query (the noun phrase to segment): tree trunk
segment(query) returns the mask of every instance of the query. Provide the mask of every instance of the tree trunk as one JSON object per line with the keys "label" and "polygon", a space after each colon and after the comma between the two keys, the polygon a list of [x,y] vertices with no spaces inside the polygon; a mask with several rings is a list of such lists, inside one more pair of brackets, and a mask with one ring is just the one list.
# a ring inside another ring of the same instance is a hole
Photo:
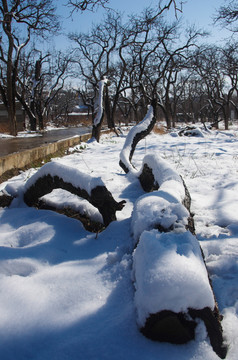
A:
{"label": "tree trunk", "polygon": [[92,138],[96,138],[95,139],[98,143],[100,139],[100,134],[103,120],[104,112],[103,110],[101,119],[100,121],[97,125],[93,124],[92,131]]}
{"label": "tree trunk", "polygon": [[105,101],[104,99],[105,107],[105,112],[107,120],[107,124],[109,129],[113,129],[115,126],[113,118],[113,114],[111,110],[110,101],[108,91],[108,87],[106,87],[105,94]]}
{"label": "tree trunk", "polygon": [[16,93],[15,89],[16,85],[15,83],[14,68],[12,63],[13,45],[13,39],[9,38],[9,48],[8,52],[7,71],[7,97],[8,105],[7,109],[8,113],[8,119],[10,127],[10,131],[11,135],[16,136],[17,134],[16,110],[15,101],[15,93]]}

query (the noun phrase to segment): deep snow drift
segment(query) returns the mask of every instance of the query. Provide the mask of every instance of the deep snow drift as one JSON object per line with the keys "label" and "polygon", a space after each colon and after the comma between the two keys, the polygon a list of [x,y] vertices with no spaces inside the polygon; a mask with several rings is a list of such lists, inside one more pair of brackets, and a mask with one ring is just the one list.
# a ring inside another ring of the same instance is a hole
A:
{"label": "deep snow drift", "polygon": [[[94,234],[85,230],[79,221],[48,211],[29,208],[23,203],[21,198],[15,199],[9,209],[0,209],[0,356],[1,360],[43,359],[48,360],[108,359],[164,360],[219,359],[210,346],[204,325],[200,324],[195,341],[179,346],[163,343],[156,343],[145,338],[138,330],[135,303],[135,290],[133,285],[132,262],[134,241],[132,231],[132,210],[137,199],[144,194],[137,178],[132,174],[125,175],[119,165],[119,156],[125,140],[124,136],[117,138],[114,134],[101,137],[101,143],[92,142],[87,144],[86,150],[55,160],[60,163],[71,167],[96,178],[100,177],[117,201],[127,200],[125,208],[117,214],[117,221],[113,222],[101,234]],[[224,335],[229,345],[227,359],[236,360],[238,356],[238,217],[237,209],[238,199],[238,144],[237,131],[206,132],[202,137],[178,137],[176,132],[163,135],[152,134],[138,144],[133,157],[133,164],[139,171],[145,154],[157,154],[169,162],[184,179],[192,197],[192,210],[195,214],[195,223],[197,235],[203,250],[220,310],[224,317],[223,323]],[[0,185],[0,190],[6,186],[16,193],[36,171],[32,169]],[[61,190],[51,195],[51,201],[62,205],[69,200],[69,195]],[[70,203],[78,204],[79,200],[70,198]],[[200,288],[198,297],[194,296],[194,301],[199,301]]]}

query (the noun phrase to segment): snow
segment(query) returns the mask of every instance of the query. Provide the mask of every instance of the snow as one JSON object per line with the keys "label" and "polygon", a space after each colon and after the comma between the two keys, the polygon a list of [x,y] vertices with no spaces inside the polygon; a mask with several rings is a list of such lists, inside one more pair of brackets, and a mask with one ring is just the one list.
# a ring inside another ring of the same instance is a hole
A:
{"label": "snow", "polygon": [[[100,144],[94,142],[88,143],[84,151],[56,159],[52,162],[70,168],[75,175],[77,171],[93,178],[100,178],[117,201],[127,200],[124,210],[117,212],[117,221],[113,222],[101,233],[95,234],[85,230],[80,222],[48,210],[39,210],[27,207],[20,197],[8,208],[0,209],[0,338],[0,360],[24,359],[45,360],[107,359],[114,360],[124,359],[151,360],[161,359],[176,360],[214,360],[219,359],[210,346],[203,324],[199,324],[195,341],[179,346],[166,343],[157,343],[145,338],[138,330],[135,291],[133,280],[133,265],[134,237],[132,231],[132,214],[135,204],[141,196],[156,196],[144,193],[135,174],[125,174],[119,165],[119,156],[125,140],[125,136],[117,137],[113,135],[102,135]],[[229,346],[227,360],[236,360],[238,355],[238,220],[237,216],[238,184],[238,145],[237,128],[229,131],[210,131],[202,137],[184,137],[174,136],[178,130],[162,135],[152,134],[138,143],[132,162],[137,169],[141,169],[144,155],[152,154],[165,160],[184,178],[191,195],[197,237],[203,250],[219,308],[224,317],[222,324],[225,338]],[[164,272],[164,280],[168,279],[167,275],[173,277],[176,269],[190,286],[195,286],[200,263],[193,240],[187,232],[179,231],[168,243],[158,241],[159,234],[148,228],[142,235],[157,245],[159,254],[173,257],[177,268],[170,266],[168,274]],[[6,187],[17,194],[36,171],[31,169],[0,185],[0,190]],[[212,302],[205,282],[199,283],[193,292],[188,294],[189,300],[200,306]],[[65,202],[65,194],[59,191],[53,195],[54,204]],[[179,266],[180,262],[188,264],[190,271],[184,272],[185,266]],[[78,205],[78,198],[66,200]],[[177,306],[171,297],[170,306]],[[169,220],[175,210],[167,214]],[[151,270],[157,264],[151,262]],[[180,301],[180,306],[187,305]],[[174,206],[180,202],[173,201]]]}
{"label": "snow", "polygon": [[71,167],[64,164],[61,164],[56,161],[53,161],[48,163],[43,166],[26,182],[25,186],[25,190],[27,190],[40,178],[49,175],[52,177],[57,176],[63,179],[64,182],[70,183],[74,186],[86,190],[90,196],[92,189],[98,186],[104,186],[104,184],[100,177],[93,177],[89,175],[82,172],[76,168]]}
{"label": "snow", "polygon": [[97,108],[97,112],[95,117],[93,121],[95,126],[99,125],[100,121],[102,120],[103,110],[103,97],[104,87],[105,85],[108,81],[109,80],[105,78],[102,80],[100,80],[98,84],[99,88],[98,101]]}
{"label": "snow", "polygon": [[144,326],[149,314],[154,314],[163,310],[170,310],[174,312],[187,312],[189,308],[200,309],[207,307],[214,309],[215,304],[214,299],[201,253],[199,244],[194,236],[188,231],[180,233],[159,233],[156,229],[149,232],[144,230],[134,253],[134,271],[136,292],[135,295],[135,302],[138,312],[138,323],[140,327]]}
{"label": "snow", "polygon": [[[152,171],[155,179],[161,191],[165,191],[170,197],[174,198],[174,201],[182,202],[185,197],[185,192],[183,182],[180,175],[178,173],[167,161],[163,160],[160,156],[156,156],[152,154],[149,154],[144,157],[143,162],[143,167],[146,163]],[[141,173],[143,168],[138,172],[138,177]]]}
{"label": "snow", "polygon": [[174,231],[179,232],[184,230],[184,229],[187,224],[187,220],[189,213],[185,207],[180,203],[176,202],[176,200],[167,192],[159,190],[142,196],[136,201],[132,215],[132,222],[131,220],[133,236],[134,234],[135,243],[137,243],[141,234],[146,230],[150,230],[158,226],[160,226],[169,230],[172,226]]}
{"label": "snow", "polygon": [[[99,222],[103,224],[103,220],[102,216],[97,209],[86,200],[83,199],[75,196],[69,192],[62,189],[56,189],[51,192],[51,193],[41,197],[41,201],[42,200],[48,205],[58,209],[64,209],[71,208],[76,211],[82,215],[84,215],[88,216],[94,221]],[[59,202],[59,198],[61,199],[60,204]]]}

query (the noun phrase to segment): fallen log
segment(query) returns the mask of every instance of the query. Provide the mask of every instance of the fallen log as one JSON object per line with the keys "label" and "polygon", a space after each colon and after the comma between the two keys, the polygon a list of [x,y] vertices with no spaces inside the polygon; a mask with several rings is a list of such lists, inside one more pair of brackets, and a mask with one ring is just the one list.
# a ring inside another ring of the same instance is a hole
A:
{"label": "fallen log", "polygon": [[[193,233],[195,233],[193,215],[190,210],[191,204],[191,197],[187,187],[182,177],[163,159],[152,154],[149,154],[144,157],[141,169],[138,174],[138,178],[140,182],[143,189],[147,192],[154,192],[153,196],[156,196],[156,203],[159,204],[158,200],[157,202],[158,197],[164,198],[164,200],[168,200],[171,204],[178,204],[175,207],[183,209],[183,205],[189,212],[180,211],[180,213],[184,213],[186,220],[186,228],[190,230]],[[167,231],[169,230],[168,226],[161,229],[163,231]],[[163,207],[160,211],[164,211],[163,206],[160,199],[160,204],[159,207]],[[151,219],[156,222],[157,221],[152,215]],[[176,225],[177,220],[173,223]],[[156,193],[157,189],[160,191]],[[137,206],[137,202],[135,206]]]}
{"label": "fallen log", "polygon": [[42,202],[40,198],[47,194],[51,193],[55,189],[61,188],[90,202],[93,206],[97,208],[101,214],[103,219],[104,225],[108,226],[112,221],[116,220],[116,211],[119,211],[123,209],[125,201],[117,202],[108,190],[100,178],[94,178],[81,172],[80,171],[56,162],[50,162],[45,165],[26,182],[24,193],[24,202],[29,206],[34,206],[40,208],[42,207]]}
{"label": "fallen log", "polygon": [[138,324],[141,331],[144,335],[153,340],[169,342],[177,344],[185,343],[195,338],[195,330],[200,320],[204,322],[212,348],[220,358],[225,358],[228,348],[224,345],[221,322],[222,318],[219,312],[218,307],[200,246],[194,234],[194,226],[190,211],[191,199],[187,188],[182,178],[163,160],[150,155],[145,157],[139,179],[143,188],[152,191],[140,197],[135,203],[132,215],[132,229],[135,242],[135,249],[133,257],[133,266],[135,285],[135,301],[138,317]]}

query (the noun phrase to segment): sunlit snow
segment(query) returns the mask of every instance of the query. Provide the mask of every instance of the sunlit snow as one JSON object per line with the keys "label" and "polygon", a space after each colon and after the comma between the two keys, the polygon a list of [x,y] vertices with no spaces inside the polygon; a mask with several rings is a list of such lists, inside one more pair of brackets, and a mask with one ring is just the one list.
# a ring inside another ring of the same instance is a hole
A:
{"label": "sunlit snow", "polygon": [[[136,290],[134,286],[133,256],[134,246],[132,212],[136,201],[145,194],[134,172],[126,175],[119,165],[120,153],[125,142],[126,128],[123,135],[117,138],[114,134],[102,136],[100,143],[87,143],[85,151],[53,160],[58,164],[72,168],[72,175],[79,171],[87,176],[101,179],[117,201],[126,200],[126,205],[122,211],[117,212],[117,221],[113,222],[101,233],[95,234],[85,230],[79,221],[47,210],[39,210],[27,207],[19,196],[8,209],[0,209],[0,360],[82,360],[117,360],[125,359],[148,360],[212,360],[219,359],[212,349],[203,326],[198,327],[195,341],[179,346],[166,343],[157,343],[147,339],[139,332],[137,322],[139,314],[136,309]],[[203,250],[206,262],[220,310],[224,317],[222,324],[225,338],[229,346],[227,360],[236,360],[238,356],[238,234],[238,146],[237,129],[228,132],[220,131],[203,132],[203,137],[178,137],[176,131],[163,135],[151,134],[138,144],[133,157],[133,164],[137,172],[141,169],[144,156],[152,154],[168,162],[177,173],[183,176],[191,195],[197,237]],[[163,274],[165,283],[179,273],[181,287],[175,291],[182,291],[183,279],[195,286],[193,292],[186,295],[199,307],[212,301],[206,283],[194,275],[203,273],[189,251],[190,241],[188,247],[178,250],[180,255],[173,253],[176,266]],[[30,170],[0,185],[0,190],[7,187],[12,194],[20,194],[25,184],[35,171]],[[170,247],[161,242],[158,251],[165,254],[163,261],[170,260]],[[171,306],[181,308],[185,303],[177,303],[173,296],[166,299]],[[62,194],[59,190],[54,196],[53,203],[62,202]],[[189,269],[185,274],[180,261],[185,262]],[[179,246],[176,239],[171,239],[171,248]],[[177,232],[177,239],[187,233]],[[158,232],[150,241],[158,240]],[[144,231],[144,225],[140,223],[141,229],[138,234]],[[150,298],[151,306],[157,300]],[[151,263],[150,274],[155,270]],[[170,212],[166,221],[171,220]],[[140,254],[143,262],[147,259]],[[70,197],[70,205],[75,201]]]}

